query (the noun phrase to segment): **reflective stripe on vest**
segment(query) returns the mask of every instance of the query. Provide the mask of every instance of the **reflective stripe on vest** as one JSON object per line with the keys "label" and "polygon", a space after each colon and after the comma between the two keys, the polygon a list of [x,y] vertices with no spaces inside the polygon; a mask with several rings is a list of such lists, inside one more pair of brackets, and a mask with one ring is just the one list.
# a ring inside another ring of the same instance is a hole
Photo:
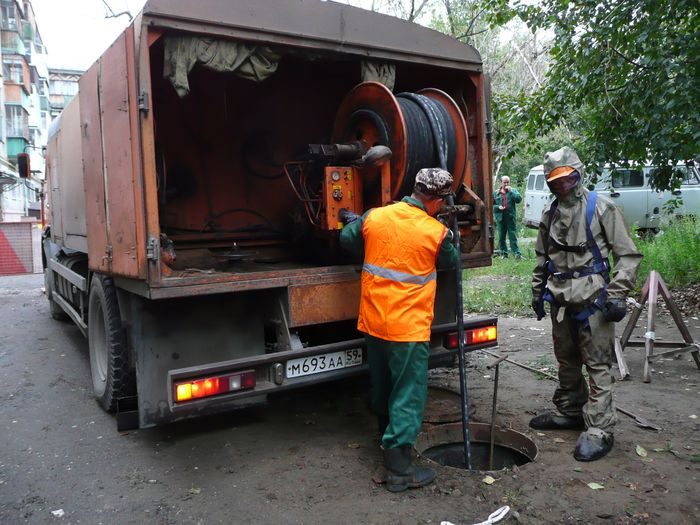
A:
{"label": "reflective stripe on vest", "polygon": [[420,285],[424,285],[436,279],[437,274],[436,270],[426,276],[418,276],[370,264],[365,263],[362,270],[368,273],[374,275],[399,282],[415,284]]}
{"label": "reflective stripe on vest", "polygon": [[437,277],[436,263],[441,244],[447,232],[447,228],[423,210],[405,202],[401,202],[372,210],[363,220],[363,234],[365,242],[365,258],[362,275],[362,291],[358,321],[358,330],[387,341],[404,342],[414,342],[429,341],[433,316]]}

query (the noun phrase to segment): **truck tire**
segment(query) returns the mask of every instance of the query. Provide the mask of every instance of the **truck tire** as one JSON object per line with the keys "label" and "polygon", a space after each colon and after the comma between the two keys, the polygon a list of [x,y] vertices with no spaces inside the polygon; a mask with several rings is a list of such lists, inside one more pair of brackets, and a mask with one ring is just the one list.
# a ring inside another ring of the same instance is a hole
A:
{"label": "truck tire", "polygon": [[112,278],[95,274],[91,283],[88,304],[88,337],[90,364],[94,393],[97,400],[104,410],[111,413],[116,411],[118,398],[134,396],[135,390],[134,373],[129,364],[128,351],[123,331],[115,287]]}
{"label": "truck tire", "polygon": [[63,321],[68,321],[70,318],[58,304],[53,300],[52,295],[54,288],[54,282],[52,277],[50,274],[51,270],[48,268],[44,268],[45,293],[49,304],[50,314],[54,320]]}

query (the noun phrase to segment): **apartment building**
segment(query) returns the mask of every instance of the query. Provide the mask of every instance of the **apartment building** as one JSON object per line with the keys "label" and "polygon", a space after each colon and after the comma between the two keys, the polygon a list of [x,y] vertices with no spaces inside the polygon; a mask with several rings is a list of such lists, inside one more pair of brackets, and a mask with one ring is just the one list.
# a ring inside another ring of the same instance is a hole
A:
{"label": "apartment building", "polygon": [[[46,65],[47,53],[42,41],[30,0],[0,0],[1,30],[2,87],[0,97],[0,222],[15,222],[39,217],[39,205],[44,179],[44,155],[48,129],[51,120],[49,96],[49,73]],[[31,175],[27,180],[18,176],[17,165],[18,154],[29,155]]]}

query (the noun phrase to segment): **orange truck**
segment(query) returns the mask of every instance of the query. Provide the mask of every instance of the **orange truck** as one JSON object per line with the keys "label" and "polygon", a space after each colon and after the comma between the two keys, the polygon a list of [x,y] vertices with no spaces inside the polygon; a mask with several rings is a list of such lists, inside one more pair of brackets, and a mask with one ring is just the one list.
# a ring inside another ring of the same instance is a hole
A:
{"label": "orange truck", "polygon": [[[118,413],[117,426],[141,428],[262,402],[272,393],[347,377],[367,369],[364,342],[356,328],[360,283],[360,263],[338,247],[339,213],[342,207],[358,213],[409,195],[416,171],[444,160],[453,175],[464,268],[491,264],[491,171],[487,87],[479,54],[471,47],[435,31],[388,16],[340,4],[315,0],[198,0],[149,0],[135,20],[80,79],[79,92],[51,126],[47,154],[50,215],[43,244],[46,290],[52,317],[71,319],[87,338],[95,397],[105,410]],[[432,336],[433,362],[451,360],[456,346],[455,272],[440,272]],[[496,319],[468,319],[466,331],[467,349],[495,345]]]}

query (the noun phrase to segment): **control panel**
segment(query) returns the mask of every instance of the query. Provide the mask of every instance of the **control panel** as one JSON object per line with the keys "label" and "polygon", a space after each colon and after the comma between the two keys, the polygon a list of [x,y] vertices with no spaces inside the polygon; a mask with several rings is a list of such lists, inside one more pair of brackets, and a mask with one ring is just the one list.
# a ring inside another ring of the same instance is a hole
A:
{"label": "control panel", "polygon": [[324,170],[324,190],[323,201],[325,212],[325,228],[331,230],[341,230],[343,226],[339,218],[339,211],[344,208],[359,214],[363,213],[362,206],[361,178],[355,168],[345,166],[341,167],[331,166],[327,166]]}

